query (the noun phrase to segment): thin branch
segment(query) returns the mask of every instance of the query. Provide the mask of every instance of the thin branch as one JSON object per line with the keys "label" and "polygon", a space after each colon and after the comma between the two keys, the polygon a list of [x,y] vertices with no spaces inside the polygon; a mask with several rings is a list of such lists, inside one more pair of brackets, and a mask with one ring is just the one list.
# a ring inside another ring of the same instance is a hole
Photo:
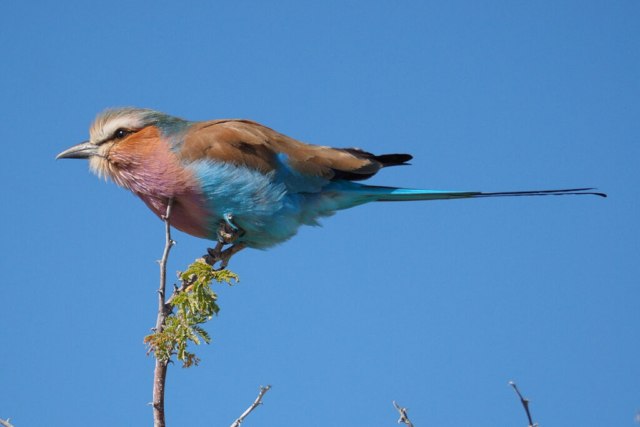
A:
{"label": "thin branch", "polygon": [[395,401],[393,401],[394,407],[398,410],[400,414],[400,418],[398,421],[399,425],[400,423],[404,423],[409,427],[413,427],[413,425],[408,418],[407,413],[406,413],[409,408],[402,408],[397,405]]}
{"label": "thin branch", "polygon": [[531,417],[529,409],[529,405],[530,399],[527,399],[523,398],[514,382],[509,382],[509,385],[511,385],[517,394],[526,412],[527,418],[528,416],[529,427],[536,427],[539,425],[536,423],[534,424]]}
{"label": "thin branch", "polygon": [[1,419],[0,420],[0,424],[5,427],[13,427],[13,425],[9,423],[10,418],[6,418],[8,419],[5,421]]}
{"label": "thin branch", "polygon": [[233,427],[240,427],[240,426],[244,419],[246,417],[258,406],[263,403],[261,400],[263,396],[271,387],[270,384],[266,387],[259,386],[261,390],[257,398],[251,406],[230,426]]}
{"label": "thin branch", "polygon": [[166,237],[165,246],[162,258],[160,262],[160,287],[158,291],[159,297],[159,313],[156,325],[156,332],[161,332],[163,326],[166,320],[167,313],[166,312],[165,296],[166,280],[166,266],[170,250],[176,242],[171,239],[170,218],[173,202],[173,197],[168,200],[166,215],[162,216],[162,218],[165,224],[165,231]]}
{"label": "thin branch", "polygon": [[[160,287],[158,291],[159,297],[159,305],[157,321],[155,329],[155,333],[160,333],[165,325],[167,316],[170,312],[165,301],[166,277],[166,266],[170,249],[176,243],[171,239],[170,226],[170,219],[173,202],[173,198],[168,199],[166,214],[162,218],[165,224],[166,241],[162,258],[160,262]],[[153,403],[154,427],[165,427],[164,404],[164,392],[168,360],[162,360],[156,357],[154,374]]]}

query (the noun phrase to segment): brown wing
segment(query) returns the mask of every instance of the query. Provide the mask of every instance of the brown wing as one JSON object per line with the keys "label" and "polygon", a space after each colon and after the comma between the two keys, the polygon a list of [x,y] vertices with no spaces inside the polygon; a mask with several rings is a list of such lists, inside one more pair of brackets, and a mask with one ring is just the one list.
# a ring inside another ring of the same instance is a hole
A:
{"label": "brown wing", "polygon": [[180,158],[187,161],[194,161],[205,158],[249,167],[265,173],[275,170],[278,162],[276,156],[280,153],[287,154],[289,166],[301,174],[328,179],[362,180],[370,177],[383,167],[403,164],[412,158],[409,154],[396,154],[377,156],[356,148],[339,149],[308,144],[293,139],[250,120],[217,120],[198,123],[188,131],[185,141],[179,151]]}

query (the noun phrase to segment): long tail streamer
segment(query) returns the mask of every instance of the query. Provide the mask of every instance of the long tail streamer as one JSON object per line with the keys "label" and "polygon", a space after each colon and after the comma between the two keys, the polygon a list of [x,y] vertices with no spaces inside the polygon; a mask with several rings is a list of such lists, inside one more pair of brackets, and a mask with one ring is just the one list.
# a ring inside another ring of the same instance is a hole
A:
{"label": "long tail streamer", "polygon": [[596,192],[591,190],[597,190],[594,188],[580,188],[578,189],[548,190],[536,191],[520,191],[510,192],[476,193],[473,197],[490,197],[513,196],[535,196],[558,195],[594,195],[602,197],[608,197],[605,193]]}
{"label": "long tail streamer", "polygon": [[399,201],[422,200],[436,200],[466,198],[501,197],[528,196],[541,196],[582,195],[593,195],[603,197],[608,197],[603,193],[597,192],[595,188],[562,189],[558,190],[515,191],[501,192],[484,192],[462,191],[442,191],[428,190],[406,189],[385,187],[363,186],[357,192],[370,195],[378,201]]}

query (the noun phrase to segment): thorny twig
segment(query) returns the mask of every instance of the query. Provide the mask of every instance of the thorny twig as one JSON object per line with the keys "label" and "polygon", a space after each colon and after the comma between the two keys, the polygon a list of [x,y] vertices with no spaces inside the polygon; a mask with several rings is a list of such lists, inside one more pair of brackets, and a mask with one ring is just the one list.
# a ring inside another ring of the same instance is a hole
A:
{"label": "thorny twig", "polygon": [[257,398],[251,406],[230,426],[232,427],[239,427],[246,416],[262,403],[261,399],[262,399],[263,395],[272,387],[269,385],[265,387],[260,387],[261,390]]}
{"label": "thorny twig", "polygon": [[[155,333],[161,333],[166,323],[167,316],[171,314],[173,310],[173,301],[180,293],[188,291],[190,287],[197,279],[196,275],[193,275],[186,280],[182,280],[182,284],[179,288],[175,285],[171,296],[167,300],[166,295],[166,266],[170,249],[176,242],[171,239],[170,226],[171,211],[174,199],[170,198],[167,204],[166,214],[162,216],[165,226],[166,241],[162,259],[159,261],[160,265],[160,287],[158,291],[159,297],[159,306],[156,327],[153,329]],[[162,360],[156,357],[156,363],[154,374],[153,403],[152,401],[154,416],[154,427],[165,427],[164,400],[164,392],[167,369],[169,360]],[[258,406],[263,403],[261,400],[263,396],[271,387],[270,385],[266,387],[261,386],[261,390],[257,398],[254,402],[232,425],[232,427],[239,427],[243,420]],[[6,427],[14,427],[9,425]]]}
{"label": "thorny twig", "polygon": [[[160,287],[158,291],[159,297],[159,307],[155,333],[160,333],[165,325],[167,315],[171,312],[165,301],[166,275],[166,266],[170,249],[176,243],[171,239],[170,226],[170,219],[173,202],[173,198],[168,199],[166,214],[162,218],[165,224],[166,242],[162,258],[160,262]],[[164,392],[168,360],[162,360],[156,358],[154,374],[153,403],[154,427],[165,427],[164,404]]]}
{"label": "thorny twig", "polygon": [[514,382],[509,382],[509,386],[510,384],[514,389],[521,401],[523,405],[527,415],[529,423],[529,427],[536,427],[539,425],[536,423],[534,424],[531,417],[528,405],[529,405],[530,399],[527,399],[523,398]]}
{"label": "thorny twig", "polygon": [[403,423],[404,423],[409,427],[413,427],[413,425],[409,419],[408,418],[407,413],[406,413],[409,408],[402,408],[397,405],[395,401],[393,401],[395,408],[399,411],[400,415],[400,419],[398,420],[398,424]]}

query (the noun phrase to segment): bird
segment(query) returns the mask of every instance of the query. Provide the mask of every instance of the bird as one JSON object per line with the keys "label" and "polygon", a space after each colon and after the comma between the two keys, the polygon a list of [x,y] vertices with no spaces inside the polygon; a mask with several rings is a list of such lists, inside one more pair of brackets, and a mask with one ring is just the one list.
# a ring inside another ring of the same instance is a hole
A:
{"label": "bird", "polygon": [[220,262],[219,270],[226,268],[231,257],[244,248],[267,249],[288,240],[295,235],[301,225],[319,226],[319,218],[331,216],[337,211],[376,201],[407,201],[522,196],[569,195],[586,195],[607,196],[590,188],[556,190],[491,192],[426,190],[367,185],[360,182],[372,177],[383,168],[406,165],[413,157],[408,154],[390,154],[376,155],[358,148],[335,148],[301,142],[251,120],[239,119],[224,119],[205,121],[190,121],[150,109],[120,107],[107,109],[97,115],[90,127],[90,139],[62,151],[55,159],[88,159],[90,168],[95,174],[129,190],[138,197],[162,220],[171,203],[170,225],[188,234],[217,242],[215,248],[207,248],[206,261],[212,265]]}

